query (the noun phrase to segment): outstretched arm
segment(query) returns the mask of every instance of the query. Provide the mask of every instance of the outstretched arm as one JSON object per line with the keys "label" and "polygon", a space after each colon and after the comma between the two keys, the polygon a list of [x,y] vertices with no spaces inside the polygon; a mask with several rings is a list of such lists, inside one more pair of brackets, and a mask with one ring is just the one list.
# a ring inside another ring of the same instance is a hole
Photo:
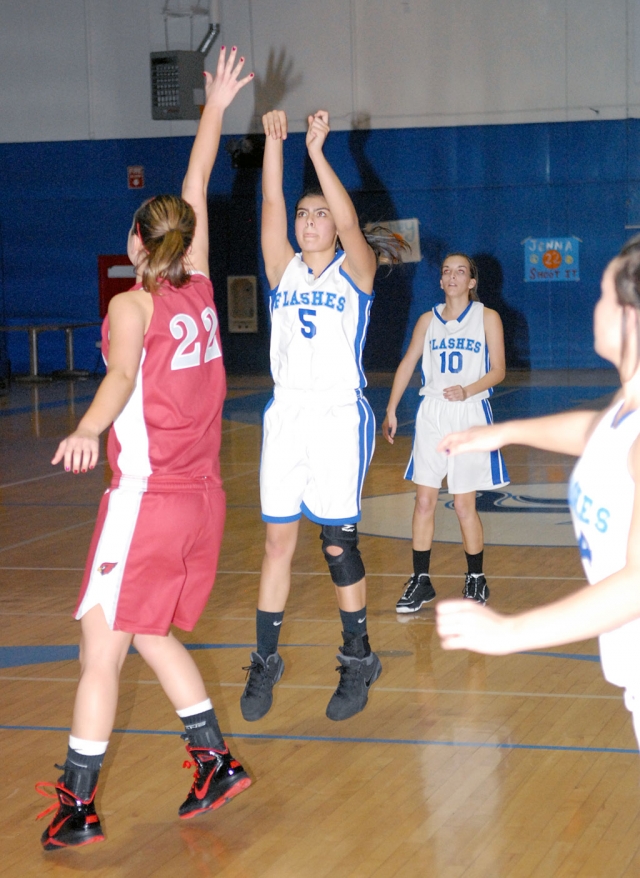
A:
{"label": "outstretched arm", "polygon": [[287,136],[287,118],[284,111],[276,110],[266,113],[262,118],[264,132],[266,136],[262,178],[262,197],[261,242],[266,273],[271,289],[277,286],[294,252],[287,235],[287,226],[286,205],[283,192],[283,142]]}
{"label": "outstretched arm", "polygon": [[447,435],[440,443],[437,450],[452,455],[475,451],[492,451],[511,444],[528,446],[545,450],[577,456],[582,455],[588,439],[602,413],[588,410],[568,412],[544,417],[503,422],[484,427],[474,427],[466,431]]}
{"label": "outstretched arm", "polygon": [[627,554],[624,568],[596,584],[588,586],[561,600],[527,612],[509,616],[502,615],[470,601],[444,601],[437,606],[437,626],[444,649],[465,649],[490,654],[506,654],[524,650],[550,647],[586,639],[614,629],[634,619],[640,618],[640,591],[638,584],[640,573],[640,492],[638,488],[640,472],[640,440],[637,439],[631,451],[629,469],[636,486],[631,524],[627,540]]}
{"label": "outstretched arm", "polygon": [[432,312],[426,312],[418,320],[413,332],[410,344],[405,355],[401,361],[396,372],[393,383],[386,414],[382,427],[383,435],[389,443],[393,444],[397,428],[397,421],[396,410],[414,372],[416,366],[423,353],[425,335],[433,317]]}
{"label": "outstretched arm", "polygon": [[55,464],[63,460],[66,471],[84,472],[95,467],[99,454],[99,436],[120,414],[133,391],[142,353],[145,333],[149,316],[139,293],[135,291],[117,295],[109,303],[109,316],[110,338],[107,373],[100,385],[92,402],[75,431],[61,442],[51,462]]}
{"label": "outstretched arm", "polygon": [[244,58],[240,58],[236,64],[237,49],[233,46],[227,59],[224,45],[220,52],[215,78],[205,71],[205,105],[191,152],[189,163],[182,187],[182,197],[193,207],[196,217],[196,227],[190,254],[190,262],[194,269],[209,277],[208,251],[209,247],[209,235],[207,209],[207,194],[208,184],[219,146],[224,112],[233,100],[240,89],[253,79],[253,72],[242,79],[238,78],[244,63]]}
{"label": "outstretched arm", "polygon": [[364,237],[352,200],[324,155],[323,146],[330,129],[328,111],[320,110],[308,118],[308,130],[306,141],[309,156],[314,166],[321,188],[334,220],[338,234],[346,255],[345,270],[363,292],[372,294],[374,278],[377,266],[376,256]]}

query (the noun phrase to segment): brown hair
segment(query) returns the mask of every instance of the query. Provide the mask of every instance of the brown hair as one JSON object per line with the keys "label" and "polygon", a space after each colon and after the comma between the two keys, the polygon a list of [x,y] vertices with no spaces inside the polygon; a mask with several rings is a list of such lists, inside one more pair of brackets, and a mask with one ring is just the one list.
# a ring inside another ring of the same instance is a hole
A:
{"label": "brown hair", "polygon": [[623,246],[615,260],[618,264],[614,274],[614,285],[618,302],[623,307],[621,330],[622,335],[621,344],[620,376],[623,381],[628,380],[637,368],[640,357],[640,313],[638,313],[636,321],[635,360],[628,369],[625,364],[628,357],[629,346],[627,313],[626,309],[631,307],[640,312],[640,235],[636,235],[629,240]]}
{"label": "brown hair", "polygon": [[156,292],[164,280],[176,287],[184,286],[190,278],[183,263],[185,254],[192,242],[195,229],[196,220],[193,208],[184,199],[174,195],[160,195],[143,203],[133,217],[132,233],[138,234],[146,253],[142,269],[142,284],[144,289],[152,293]]}
{"label": "brown hair", "polygon": [[[402,260],[401,256],[402,252],[411,250],[409,243],[399,234],[393,232],[381,223],[361,229],[367,242],[375,254],[378,266],[382,264],[389,266],[399,264]],[[326,199],[320,187],[307,187],[296,203],[294,213],[296,213],[302,200],[307,197],[320,197]],[[337,246],[341,248],[341,243],[338,237]]]}
{"label": "brown hair", "polygon": [[476,281],[475,286],[469,290],[469,297],[471,301],[479,301],[478,291],[479,280],[478,267],[474,260],[466,254],[457,250],[446,255],[442,261],[440,270],[441,274],[445,263],[450,257],[462,257],[468,262],[469,268],[470,278]]}

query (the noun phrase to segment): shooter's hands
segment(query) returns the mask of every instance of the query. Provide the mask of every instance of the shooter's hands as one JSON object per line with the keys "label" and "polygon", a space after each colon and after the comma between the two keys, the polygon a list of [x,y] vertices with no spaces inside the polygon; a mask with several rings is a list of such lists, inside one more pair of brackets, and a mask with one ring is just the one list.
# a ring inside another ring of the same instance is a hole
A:
{"label": "shooter's hands", "polygon": [[265,113],[262,117],[263,128],[266,136],[274,140],[285,140],[287,137],[287,117],[285,112],[281,110],[276,110]]}

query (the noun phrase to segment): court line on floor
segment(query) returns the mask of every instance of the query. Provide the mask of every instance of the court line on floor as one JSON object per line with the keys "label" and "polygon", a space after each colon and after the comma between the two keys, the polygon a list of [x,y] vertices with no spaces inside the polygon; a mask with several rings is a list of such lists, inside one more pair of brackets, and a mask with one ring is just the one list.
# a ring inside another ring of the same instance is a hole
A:
{"label": "court line on floor", "polygon": [[[0,417],[8,417],[13,415],[32,414],[34,409],[37,411],[66,406],[67,408],[72,402],[67,398],[47,401],[41,402],[35,407],[33,403],[0,410]],[[90,395],[84,395],[74,398],[73,405],[91,401],[95,394]]]}
{"label": "court line on floor", "polygon": [[[491,574],[491,580],[554,581],[579,581],[584,582],[585,578],[581,576],[539,576],[515,575],[497,575]],[[20,571],[49,572],[53,571],[72,572],[82,572],[85,567],[50,567],[28,566],[8,566],[0,565],[0,570],[13,571]],[[260,576],[260,570],[218,570],[216,575],[245,575]],[[367,579],[376,577],[401,579],[406,577],[406,571],[399,573],[375,573],[367,571]],[[292,571],[291,576],[329,576],[328,571]],[[446,574],[432,573],[433,579],[460,579],[462,574]],[[3,547],[0,552],[7,550]],[[73,525],[77,527],[82,525]]]}
{"label": "court line on floor", "polygon": [[[467,741],[459,741],[428,739],[405,739],[327,736],[273,734],[230,732],[223,732],[225,739],[242,739],[262,741],[280,741],[326,743],[367,744],[417,746],[439,746],[452,748],[565,752],[620,754],[638,756],[638,749],[580,746],[576,745],[528,744],[507,742]],[[0,724],[0,730],[17,731],[37,731],[70,732],[70,727],[60,727]],[[180,731],[140,729],[117,729],[112,730],[117,734],[157,736],[180,736]]]}
{"label": "court line on floor", "polygon": [[68,532],[88,525],[95,524],[95,516],[90,519],[77,524],[53,531],[18,543],[0,548],[0,553],[12,550],[54,537],[60,534]]}
{"label": "court line on floor", "polygon": [[0,489],[5,489],[40,481],[64,475],[69,475],[62,469],[39,476],[8,483],[0,484]]}
{"label": "court line on floor", "polygon": [[[414,694],[452,695],[457,696],[484,696],[497,697],[575,699],[580,700],[608,700],[621,702],[621,695],[601,695],[585,693],[546,693],[490,690],[449,689],[411,687],[386,687],[376,683],[375,692]],[[12,681],[37,683],[48,682],[77,684],[79,677],[38,677],[0,674],[0,681]],[[282,689],[312,691],[335,691],[334,685],[279,683],[277,688]],[[243,689],[246,683],[221,682],[204,680],[205,684],[211,687]],[[120,678],[120,684],[161,686],[158,680],[132,680]]]}

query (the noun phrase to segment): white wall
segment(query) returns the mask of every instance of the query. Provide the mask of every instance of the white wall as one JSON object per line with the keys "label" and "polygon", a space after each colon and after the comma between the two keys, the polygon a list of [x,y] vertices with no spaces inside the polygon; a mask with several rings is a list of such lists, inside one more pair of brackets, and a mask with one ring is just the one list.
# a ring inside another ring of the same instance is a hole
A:
{"label": "white wall", "polygon": [[[256,82],[242,93],[226,116],[226,133],[243,133],[256,128],[261,111],[277,104],[288,111],[292,130],[303,130],[307,114],[321,106],[330,109],[334,128],[349,129],[355,119],[370,119],[370,127],[430,126],[621,118],[640,115],[640,0],[218,0],[222,34],[206,63],[213,70],[219,44],[238,45],[256,74]],[[166,48],[162,0],[0,0],[0,142],[152,137],[194,133],[194,122],[153,122],[150,107],[149,52]],[[190,48],[190,19],[186,17],[169,19],[170,48]],[[206,16],[193,17],[193,48],[199,44],[208,24]],[[188,12],[196,0],[170,0],[170,10]]]}

